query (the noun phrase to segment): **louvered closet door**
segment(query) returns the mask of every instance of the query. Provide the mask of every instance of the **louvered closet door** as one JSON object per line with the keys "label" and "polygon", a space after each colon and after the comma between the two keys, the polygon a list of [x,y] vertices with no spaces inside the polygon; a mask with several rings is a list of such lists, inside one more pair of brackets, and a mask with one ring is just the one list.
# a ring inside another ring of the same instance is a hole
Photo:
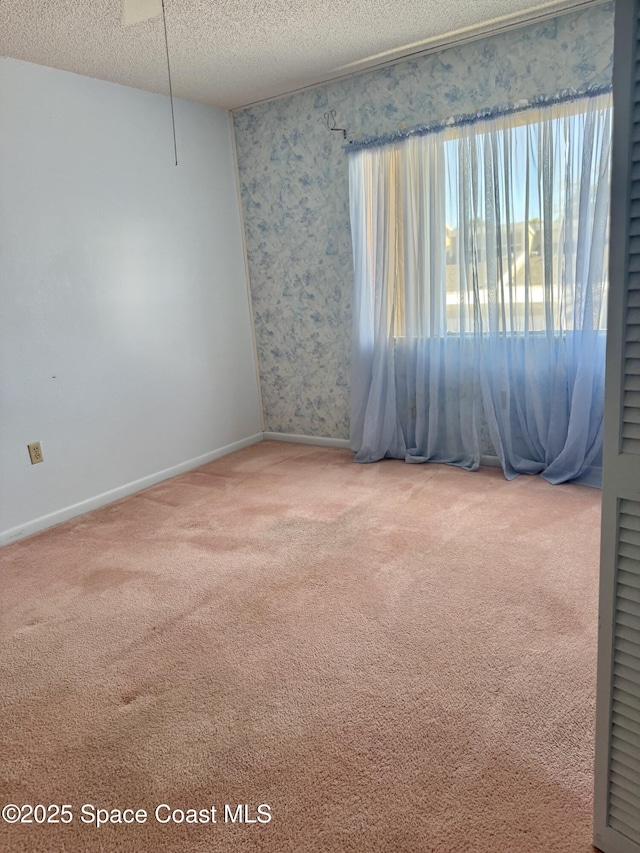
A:
{"label": "louvered closet door", "polygon": [[640,0],[616,0],[614,64],[614,112],[610,257],[610,293],[608,318],[603,493],[596,736],[594,844],[606,853],[640,853]]}

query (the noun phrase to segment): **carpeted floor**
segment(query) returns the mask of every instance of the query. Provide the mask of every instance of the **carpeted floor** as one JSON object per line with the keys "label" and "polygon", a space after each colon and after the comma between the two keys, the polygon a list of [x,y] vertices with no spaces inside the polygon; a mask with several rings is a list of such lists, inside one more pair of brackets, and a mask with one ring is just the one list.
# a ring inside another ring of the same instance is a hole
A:
{"label": "carpeted floor", "polygon": [[[0,851],[19,851],[231,851],[401,853],[589,853],[590,845],[600,492],[575,485],[553,486],[530,476],[507,482],[495,468],[472,474],[447,466],[408,465],[393,461],[360,467],[348,451],[264,442],[0,551],[0,804],[70,805],[45,816],[71,823],[0,823]],[[135,819],[127,809],[146,811],[146,823],[95,825],[97,809],[119,809],[108,817]],[[209,822],[177,823],[183,816]]]}

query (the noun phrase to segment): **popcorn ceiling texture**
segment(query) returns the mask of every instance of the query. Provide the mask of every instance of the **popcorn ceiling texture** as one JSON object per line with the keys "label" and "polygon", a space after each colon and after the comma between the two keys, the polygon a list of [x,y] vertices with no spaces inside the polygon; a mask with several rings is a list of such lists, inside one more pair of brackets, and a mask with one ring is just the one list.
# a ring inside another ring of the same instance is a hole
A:
{"label": "popcorn ceiling texture", "polygon": [[608,3],[463,45],[235,112],[234,119],[252,299],[266,431],[344,438],[349,436],[350,301],[353,275],[348,202],[348,161],[341,134],[328,132],[322,114],[335,108],[338,126],[346,127],[352,136],[378,135],[442,118],[569,88],[611,83],[614,5]]}
{"label": "popcorn ceiling texture", "polygon": [[[175,95],[230,109],[352,71],[354,62],[383,53],[385,60],[401,49],[488,21],[518,16],[527,10],[570,5],[577,0],[537,2],[533,0],[476,0],[471,4],[462,0],[403,0],[390,3],[379,0],[277,0],[165,0]],[[122,24],[122,0],[2,0],[0,7],[0,55],[10,57],[162,93],[168,90],[162,22],[157,18],[126,29]]]}

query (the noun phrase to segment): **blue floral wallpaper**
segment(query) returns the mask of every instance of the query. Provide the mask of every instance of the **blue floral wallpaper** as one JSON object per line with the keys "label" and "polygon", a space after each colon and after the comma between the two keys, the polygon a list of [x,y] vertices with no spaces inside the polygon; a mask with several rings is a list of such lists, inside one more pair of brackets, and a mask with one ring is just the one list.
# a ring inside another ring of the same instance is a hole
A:
{"label": "blue floral wallpaper", "polygon": [[382,134],[443,118],[563,89],[611,83],[613,39],[613,3],[607,3],[514,30],[234,112],[233,117],[236,140],[251,291],[266,431],[349,438],[349,363],[350,359],[352,263],[349,220],[348,167],[342,134],[328,131],[323,113],[335,109],[338,126],[347,128],[350,138]]}

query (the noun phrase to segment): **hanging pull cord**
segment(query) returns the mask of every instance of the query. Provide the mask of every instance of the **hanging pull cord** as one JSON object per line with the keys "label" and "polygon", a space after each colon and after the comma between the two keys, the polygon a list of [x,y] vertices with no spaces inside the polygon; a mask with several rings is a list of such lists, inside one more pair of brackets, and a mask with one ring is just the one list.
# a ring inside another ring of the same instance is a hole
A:
{"label": "hanging pull cord", "polygon": [[165,2],[162,0],[162,14],[164,30],[165,43],[167,66],[170,98],[173,135],[175,162],[175,165],[178,166],[177,148],[176,131],[173,98],[171,73],[169,52],[167,30],[165,8]]}

